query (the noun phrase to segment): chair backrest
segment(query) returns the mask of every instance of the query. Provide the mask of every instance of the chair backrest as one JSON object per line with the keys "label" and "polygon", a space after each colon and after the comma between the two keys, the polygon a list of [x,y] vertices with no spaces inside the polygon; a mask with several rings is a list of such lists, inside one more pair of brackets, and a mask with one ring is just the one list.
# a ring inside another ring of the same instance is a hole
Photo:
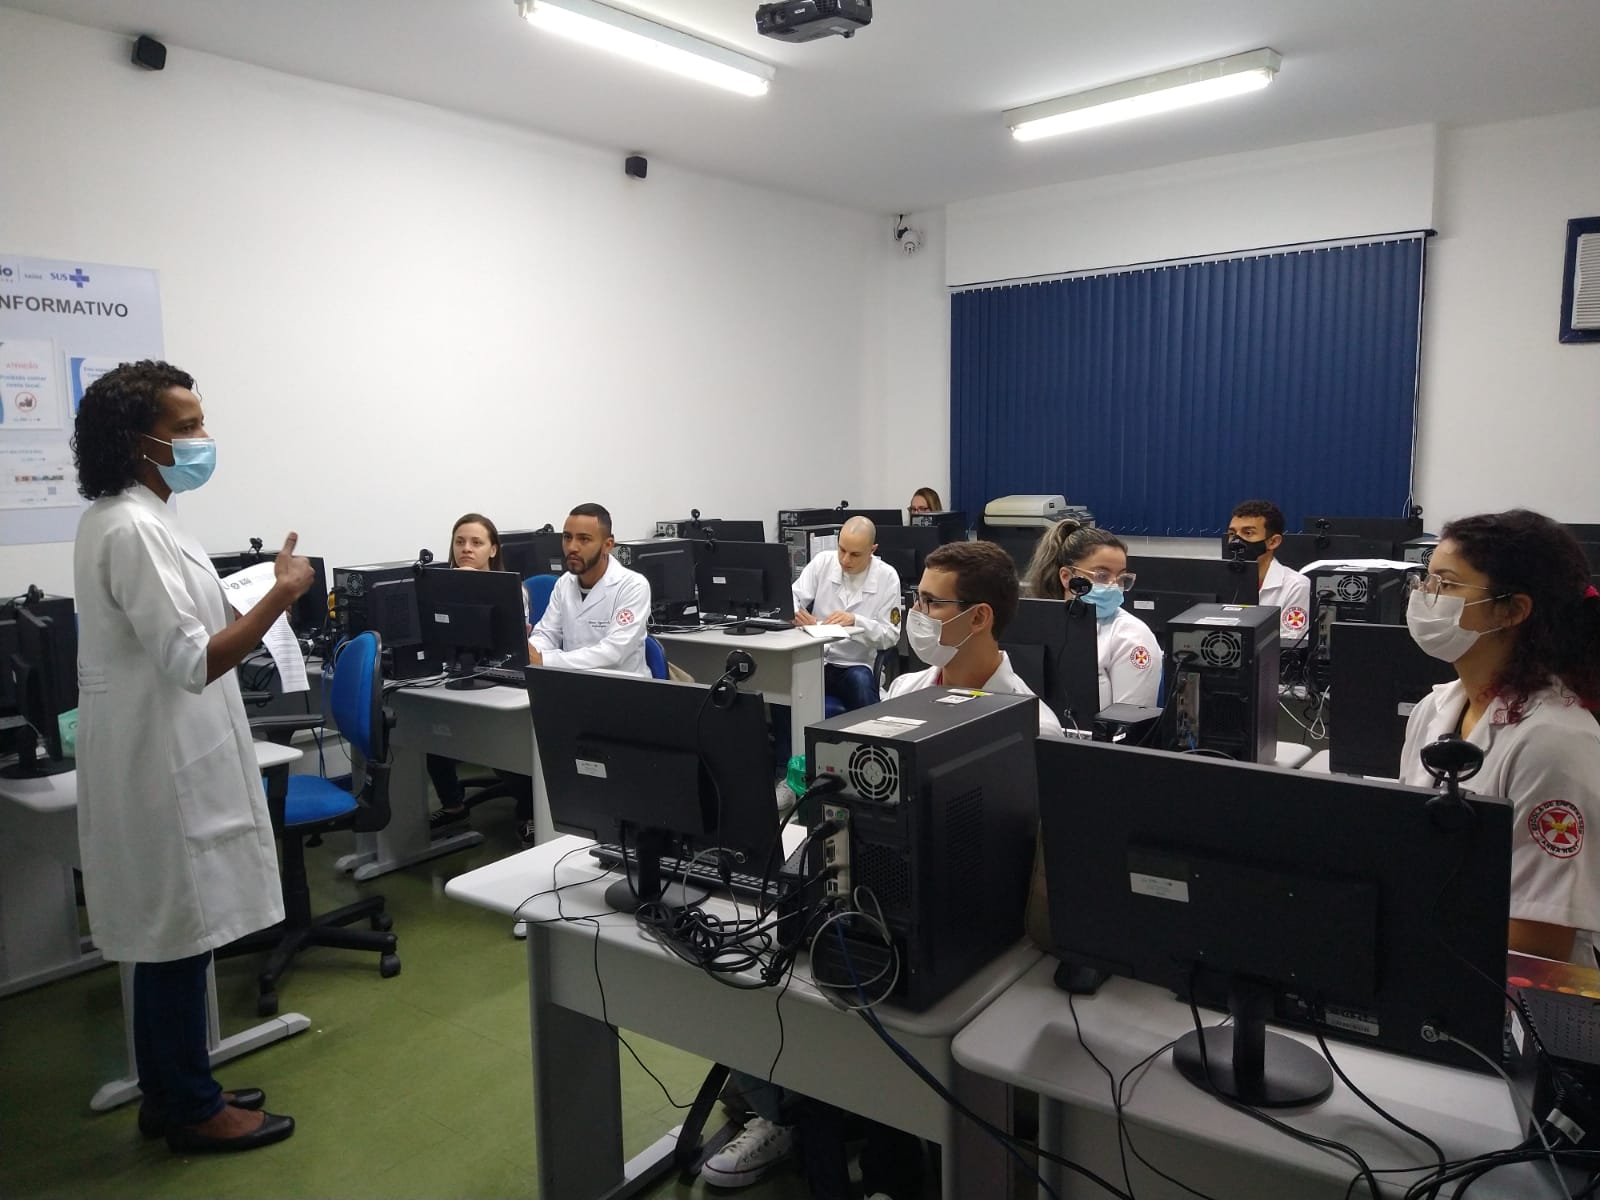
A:
{"label": "chair backrest", "polygon": [[645,647],[645,658],[652,677],[658,680],[664,680],[669,678],[667,658],[664,649],[657,639],[652,636],[647,635]]}
{"label": "chair backrest", "polygon": [[373,763],[387,762],[387,725],[382,708],[381,646],[377,632],[366,631],[350,639],[335,653],[328,702],[330,716],[339,732],[366,761]]}
{"label": "chair backrest", "polygon": [[550,597],[558,577],[554,575],[545,574],[527,578],[523,583],[529,599],[529,621],[533,624],[537,624],[547,608]]}

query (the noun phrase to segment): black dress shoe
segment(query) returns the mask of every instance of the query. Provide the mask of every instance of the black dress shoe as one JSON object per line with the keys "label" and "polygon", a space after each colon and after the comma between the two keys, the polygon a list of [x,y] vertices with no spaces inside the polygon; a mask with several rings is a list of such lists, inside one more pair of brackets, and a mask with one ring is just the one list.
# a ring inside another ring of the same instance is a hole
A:
{"label": "black dress shoe", "polygon": [[241,1152],[269,1145],[286,1139],[294,1132],[295,1124],[291,1116],[266,1113],[264,1123],[253,1132],[233,1137],[214,1137],[199,1133],[194,1126],[167,1130],[166,1138],[169,1148],[176,1153],[200,1153]]}
{"label": "black dress shoe", "polygon": [[[266,1099],[264,1091],[259,1088],[244,1088],[223,1092],[224,1103],[237,1108],[253,1111],[263,1109]],[[141,1103],[138,1112],[137,1123],[140,1134],[148,1140],[163,1136],[168,1131],[164,1118],[147,1103]]]}

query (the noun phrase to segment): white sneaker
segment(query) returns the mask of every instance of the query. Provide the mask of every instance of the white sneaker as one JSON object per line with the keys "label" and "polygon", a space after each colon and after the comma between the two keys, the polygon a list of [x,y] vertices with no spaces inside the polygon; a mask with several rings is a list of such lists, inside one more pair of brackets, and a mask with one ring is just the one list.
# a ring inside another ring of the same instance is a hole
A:
{"label": "white sneaker", "polygon": [[724,1188],[742,1188],[758,1181],[788,1158],[794,1147],[794,1132],[792,1127],[775,1124],[755,1116],[720,1150],[702,1165],[700,1175],[708,1185]]}
{"label": "white sneaker", "polygon": [[779,782],[775,789],[775,802],[780,820],[788,815],[796,806],[798,798],[785,782]]}

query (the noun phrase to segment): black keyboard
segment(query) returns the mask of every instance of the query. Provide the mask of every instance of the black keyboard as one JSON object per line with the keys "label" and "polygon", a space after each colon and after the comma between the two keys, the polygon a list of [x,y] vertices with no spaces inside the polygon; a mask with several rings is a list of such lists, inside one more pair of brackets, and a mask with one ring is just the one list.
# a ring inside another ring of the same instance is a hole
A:
{"label": "black keyboard", "polygon": [[527,678],[523,668],[501,667],[479,668],[472,673],[478,677],[496,685],[513,687],[526,690],[527,686]]}
{"label": "black keyboard", "polygon": [[[687,880],[699,886],[715,891],[722,891],[724,886],[714,860],[709,854],[688,865]],[[764,894],[762,875],[745,870],[735,869],[731,874],[731,891],[740,899],[759,900]],[[625,851],[617,844],[598,844],[589,851],[591,856],[607,867],[619,867],[625,859],[631,867],[636,865],[636,855],[632,849]],[[660,866],[662,877],[666,882],[678,882],[685,878],[685,865],[683,859],[671,854],[662,856]]]}

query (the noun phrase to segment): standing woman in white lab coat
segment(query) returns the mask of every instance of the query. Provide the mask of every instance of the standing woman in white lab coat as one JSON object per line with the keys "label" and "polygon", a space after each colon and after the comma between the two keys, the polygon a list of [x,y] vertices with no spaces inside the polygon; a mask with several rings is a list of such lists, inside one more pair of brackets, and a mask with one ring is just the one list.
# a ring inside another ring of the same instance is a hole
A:
{"label": "standing woman in white lab coat", "polygon": [[192,376],[164,363],[144,361],[117,367],[87,388],[76,416],[73,449],[81,493],[92,502],[79,524],[74,553],[74,584],[79,623],[80,716],[77,749],[78,817],[85,891],[93,939],[108,959],[133,963],[135,1050],[141,1091],[140,1130],[182,1152],[249,1149],[281,1140],[293,1133],[293,1119],[265,1112],[260,1089],[222,1090],[209,1071],[205,976],[213,950],[284,918],[274,837],[234,669],[310,584],[313,573],[290,532],[275,564],[275,585],[249,613],[235,620],[204,548],[178,526],[169,496],[204,485],[216,462]]}

